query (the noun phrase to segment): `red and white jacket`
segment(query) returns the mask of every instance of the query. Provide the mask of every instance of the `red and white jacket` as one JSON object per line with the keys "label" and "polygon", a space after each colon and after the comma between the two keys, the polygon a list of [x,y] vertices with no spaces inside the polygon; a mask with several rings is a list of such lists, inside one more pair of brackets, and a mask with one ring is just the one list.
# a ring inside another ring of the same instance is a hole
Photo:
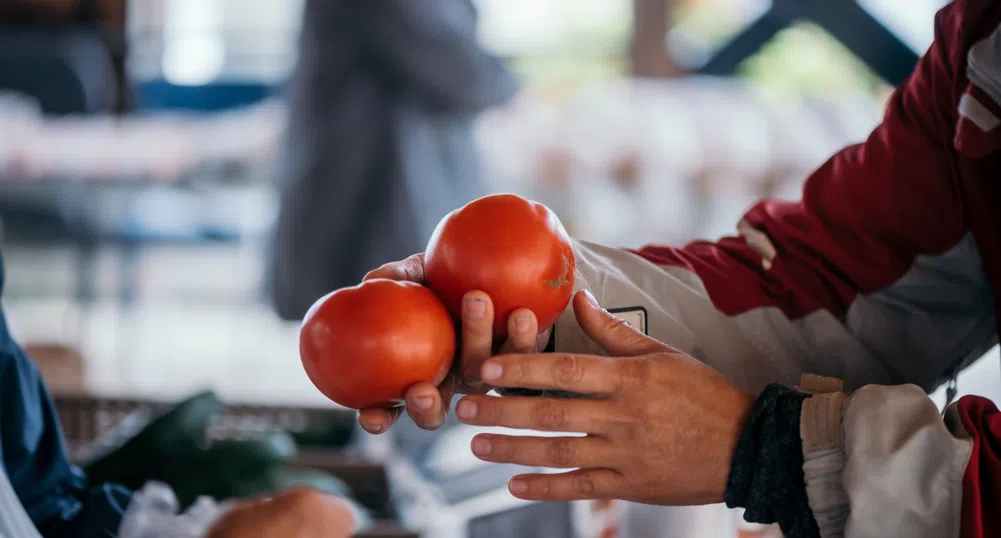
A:
{"label": "red and white jacket", "polygon": [[[713,242],[695,242],[682,248],[652,247],[630,252],[577,242],[577,287],[591,290],[605,307],[644,322],[647,333],[709,363],[747,390],[760,391],[771,381],[795,386],[804,372],[840,379],[850,394],[836,392],[807,399],[801,422],[808,494],[823,537],[1001,537],[1001,416],[990,400],[968,396],[948,408],[944,420],[927,394],[997,344],[1001,269],[1001,1],[956,0],[936,16],[936,41],[890,102],[883,121],[866,142],[839,152],[808,179],[800,202],[763,201],[750,210],[740,225],[740,236]],[[582,333],[571,315],[564,315],[555,327],[556,351],[601,352]]]}

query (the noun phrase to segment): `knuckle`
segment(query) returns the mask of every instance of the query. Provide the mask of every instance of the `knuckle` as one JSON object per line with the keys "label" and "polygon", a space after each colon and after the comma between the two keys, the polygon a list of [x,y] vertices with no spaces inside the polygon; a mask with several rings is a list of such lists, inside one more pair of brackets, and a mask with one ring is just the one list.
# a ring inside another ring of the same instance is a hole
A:
{"label": "knuckle", "polygon": [[546,401],[536,405],[535,414],[536,423],[540,426],[547,429],[560,429],[567,425],[569,418],[565,410],[555,402]]}
{"label": "knuckle", "polygon": [[507,380],[513,382],[520,382],[526,380],[526,371],[523,362],[519,360],[506,360],[502,359],[497,361],[503,368],[503,377]]}
{"label": "knuckle", "polygon": [[575,449],[568,439],[555,439],[550,442],[547,451],[547,459],[549,463],[555,467],[570,467],[576,459]]}
{"label": "knuckle", "polygon": [[584,376],[584,370],[580,360],[575,355],[565,355],[553,361],[552,370],[553,381],[557,388],[566,389],[575,386],[581,382]]}
{"label": "knuckle", "polygon": [[536,405],[536,421],[539,426],[548,429],[559,429],[565,426],[568,422],[569,418],[565,410],[555,402],[544,402]]}
{"label": "knuckle", "polygon": [[630,324],[623,320],[618,318],[614,318],[610,320],[609,319],[610,329],[617,332],[634,332],[635,330]]}
{"label": "knuckle", "polygon": [[574,493],[580,496],[589,496],[593,494],[596,488],[594,481],[591,477],[584,475],[578,475],[573,478],[572,483],[572,489]]}
{"label": "knuckle", "polygon": [[652,373],[651,364],[648,360],[641,358],[631,358],[618,361],[617,368],[621,385],[627,387],[640,387],[645,386],[648,382]]}

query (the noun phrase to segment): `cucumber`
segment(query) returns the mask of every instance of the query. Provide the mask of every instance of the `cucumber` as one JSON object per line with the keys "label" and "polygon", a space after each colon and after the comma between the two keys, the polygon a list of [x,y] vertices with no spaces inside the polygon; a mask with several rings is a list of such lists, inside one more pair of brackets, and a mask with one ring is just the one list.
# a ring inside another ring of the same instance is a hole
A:
{"label": "cucumber", "polygon": [[142,411],[132,416],[133,420],[126,420],[105,435],[94,445],[106,447],[104,451],[96,451],[88,460],[80,463],[92,483],[113,482],[136,490],[149,480],[163,480],[171,475],[175,466],[173,462],[185,459],[198,452],[205,438],[208,425],[223,409],[224,405],[214,392],[206,391],[191,396],[151,420],[140,430],[130,437],[122,433],[135,431]]}
{"label": "cucumber", "polygon": [[199,496],[206,495],[221,500],[268,492],[271,483],[267,481],[270,474],[293,460],[297,451],[294,441],[288,434],[278,432],[254,439],[221,441],[194,455],[166,481],[175,491],[181,504],[186,507]]}

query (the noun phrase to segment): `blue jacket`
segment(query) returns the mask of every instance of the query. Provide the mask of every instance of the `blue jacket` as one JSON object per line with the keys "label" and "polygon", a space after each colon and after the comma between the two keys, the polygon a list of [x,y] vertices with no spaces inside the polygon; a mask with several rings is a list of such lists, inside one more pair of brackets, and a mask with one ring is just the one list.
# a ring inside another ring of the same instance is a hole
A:
{"label": "blue jacket", "polygon": [[[28,515],[45,538],[106,538],[116,535],[124,511],[132,494],[119,486],[105,485],[94,488],[89,486],[83,473],[69,462],[62,437],[60,426],[51,398],[36,367],[10,336],[5,317],[0,309],[0,461]],[[0,262],[0,291],[3,285],[3,268]]]}

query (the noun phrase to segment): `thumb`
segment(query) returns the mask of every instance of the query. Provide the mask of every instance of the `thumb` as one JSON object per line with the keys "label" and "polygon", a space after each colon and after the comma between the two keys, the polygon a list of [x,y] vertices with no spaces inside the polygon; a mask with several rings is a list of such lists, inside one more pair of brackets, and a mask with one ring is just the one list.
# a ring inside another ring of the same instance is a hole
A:
{"label": "thumb", "polygon": [[671,350],[671,348],[655,339],[649,337],[632,326],[616,317],[612,314],[598,305],[596,298],[589,292],[582,290],[575,295],[573,302],[575,316],[579,325],[591,340],[597,343],[608,353],[613,356],[623,356],[632,357]]}

